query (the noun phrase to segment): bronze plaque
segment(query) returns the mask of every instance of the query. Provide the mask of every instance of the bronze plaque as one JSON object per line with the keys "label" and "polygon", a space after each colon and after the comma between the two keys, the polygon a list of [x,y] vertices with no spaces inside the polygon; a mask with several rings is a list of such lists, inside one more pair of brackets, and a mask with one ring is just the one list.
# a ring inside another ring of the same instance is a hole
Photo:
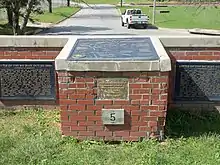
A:
{"label": "bronze plaque", "polygon": [[175,92],[174,99],[177,101],[219,101],[220,99],[220,63],[218,62],[185,62],[181,61],[183,62],[177,62],[176,65],[176,71]]}
{"label": "bronze plaque", "polygon": [[128,99],[128,79],[126,78],[99,78],[97,82],[98,94],[97,92],[98,98],[99,99]]}
{"label": "bronze plaque", "polygon": [[39,61],[31,61],[27,62],[21,61],[7,61],[3,62],[0,62],[0,99],[4,99],[8,100],[11,99],[18,100],[16,99],[37,100],[54,100],[56,99],[55,84],[55,68],[53,62]]}

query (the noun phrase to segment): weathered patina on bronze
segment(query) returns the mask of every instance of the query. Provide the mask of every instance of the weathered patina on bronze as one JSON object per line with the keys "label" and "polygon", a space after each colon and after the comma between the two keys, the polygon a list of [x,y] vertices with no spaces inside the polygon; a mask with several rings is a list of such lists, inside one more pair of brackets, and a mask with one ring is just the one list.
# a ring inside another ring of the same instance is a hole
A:
{"label": "weathered patina on bronze", "polygon": [[98,99],[128,99],[128,79],[126,78],[100,78],[97,80],[97,84],[98,92],[97,90]]}

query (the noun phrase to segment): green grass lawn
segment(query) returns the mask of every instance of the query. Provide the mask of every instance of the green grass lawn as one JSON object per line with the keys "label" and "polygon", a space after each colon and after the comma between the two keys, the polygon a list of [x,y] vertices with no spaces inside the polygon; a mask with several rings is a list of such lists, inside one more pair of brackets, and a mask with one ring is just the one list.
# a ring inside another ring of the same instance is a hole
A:
{"label": "green grass lawn", "polygon": [[[50,13],[46,11],[42,14],[36,14],[31,16],[32,19],[38,22],[49,23],[55,23],[59,21],[63,20],[69,17],[81,9],[77,7],[58,7],[53,9],[53,13]],[[9,35],[13,34],[12,31],[11,27],[8,26],[6,20],[0,20],[0,35]],[[34,27],[28,27],[27,26],[26,31],[32,31],[40,28]]]}
{"label": "green grass lawn", "polygon": [[[121,3],[121,0],[107,0],[109,1],[105,0],[82,0],[85,2],[89,4],[116,4]],[[134,3],[138,4],[136,3],[152,3],[152,1],[148,0],[125,0],[123,1],[127,4]],[[77,2],[81,1],[79,0],[73,0],[71,1]]]}
{"label": "green grass lawn", "polygon": [[69,17],[74,14],[81,9],[77,7],[58,7],[53,9],[53,13],[51,13],[47,12],[47,11],[42,14],[35,15],[34,14],[33,19],[39,22],[51,23],[55,23],[59,21]]}
{"label": "green grass lawn", "polygon": [[[61,137],[59,129],[60,129],[59,120],[59,111],[30,110],[13,112],[4,111],[0,110],[0,164],[5,165],[42,165],[108,165],[220,165],[220,138],[219,134],[220,128],[220,119],[219,115],[203,114],[173,111],[168,111],[167,131],[170,137],[165,140],[165,142],[160,143],[153,140],[132,143],[110,144],[105,144],[102,142],[98,142],[86,141],[78,143],[74,138],[68,137]],[[213,134],[207,134],[209,130]],[[183,138],[177,138],[182,134]],[[191,136],[195,133],[195,136]]]}
{"label": "green grass lawn", "polygon": [[12,29],[9,27],[8,26],[6,23],[8,23],[4,20],[0,20],[0,35],[3,34],[12,34]]}
{"label": "green grass lawn", "polygon": [[[109,1],[105,0],[82,0],[85,2],[89,4],[116,4],[121,3],[121,0],[107,0]],[[130,3],[137,4],[153,4],[153,0],[125,0],[123,1],[127,4],[132,4]],[[182,3],[179,1],[175,1],[165,0],[162,2],[156,2],[159,3],[172,3],[172,4],[176,2],[177,3]],[[75,2],[80,2],[80,0],[71,0]],[[215,0],[208,0],[210,1],[206,1],[208,2],[217,1]],[[181,2],[185,2],[187,1],[183,1]],[[187,2],[190,3],[190,2],[191,1]]]}
{"label": "green grass lawn", "polygon": [[[157,10],[168,10],[171,12],[169,13],[160,14],[162,13],[156,13],[156,25],[160,27],[169,28],[184,28],[189,29],[194,28],[215,29],[220,29],[220,6],[216,7],[212,6],[206,7],[202,7],[198,8],[198,6],[191,7],[177,6],[172,6],[174,7],[170,7],[164,8],[165,7],[159,8],[158,6]],[[152,21],[152,8],[145,6],[146,7],[141,6],[131,7],[133,8],[138,8],[142,9],[145,14],[149,15],[151,23]],[[122,7],[121,10],[123,11],[128,7]]]}

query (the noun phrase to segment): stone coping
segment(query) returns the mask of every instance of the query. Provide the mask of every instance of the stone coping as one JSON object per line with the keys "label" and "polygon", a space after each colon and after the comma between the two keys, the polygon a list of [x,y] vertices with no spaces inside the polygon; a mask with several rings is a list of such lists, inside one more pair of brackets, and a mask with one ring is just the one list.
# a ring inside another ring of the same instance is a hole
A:
{"label": "stone coping", "polygon": [[0,38],[0,47],[64,47],[64,46],[68,40],[68,37],[60,36],[24,36],[26,35],[19,36],[15,36],[1,35]]}
{"label": "stone coping", "polygon": [[[72,38],[72,36],[68,35],[47,36],[43,35],[20,36],[4,35],[0,35],[0,47],[64,47],[68,40]],[[220,36],[216,36],[196,35],[190,36],[186,35],[188,36],[154,36],[157,37],[161,41],[164,47],[220,47]],[[104,36],[102,35],[86,35],[82,37],[84,37],[93,36],[97,37],[98,36]],[[107,36],[126,36],[124,35],[104,35]],[[74,35],[74,37],[81,37],[83,36],[81,35]],[[137,36],[135,35],[130,35],[133,36]]]}
{"label": "stone coping", "polygon": [[[220,47],[220,36],[207,36],[203,35],[187,36],[148,36],[126,35],[88,35],[80,36],[82,35],[66,36],[10,36],[2,35],[0,38],[0,47],[64,47],[60,53],[55,60],[55,65],[57,70],[82,71],[171,71],[171,66],[170,59],[167,54],[164,48],[175,47]],[[105,38],[143,37],[150,37],[152,42],[155,47],[156,51],[160,58],[159,60],[145,61],[91,61],[86,61],[82,62],[70,61],[72,62],[67,61],[67,58],[70,54],[74,44],[78,38],[92,38],[90,37],[96,38],[100,37]]]}
{"label": "stone coping", "polygon": [[[55,60],[55,64],[56,70],[78,71],[170,71],[171,69],[171,64],[170,59],[160,41],[157,37],[150,37],[151,41],[159,57],[159,60],[139,61],[86,61],[69,61],[67,60],[71,53],[74,45],[77,40],[77,39],[90,38],[132,38],[132,36],[129,36],[122,35],[120,36],[91,36],[73,37],[69,39],[69,40]],[[148,37],[150,36],[133,36],[135,38]]]}
{"label": "stone coping", "polygon": [[160,41],[161,41],[165,48],[166,47],[220,47],[220,36],[210,36],[200,35],[197,35],[193,36],[159,36]]}

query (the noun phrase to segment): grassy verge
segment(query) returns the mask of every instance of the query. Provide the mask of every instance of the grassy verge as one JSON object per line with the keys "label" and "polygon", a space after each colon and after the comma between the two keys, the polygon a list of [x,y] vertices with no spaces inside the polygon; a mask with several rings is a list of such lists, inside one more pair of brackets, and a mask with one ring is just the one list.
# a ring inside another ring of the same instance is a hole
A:
{"label": "grassy verge", "polygon": [[[89,4],[117,4],[121,2],[121,0],[107,0],[109,1],[103,0],[85,0],[83,1]],[[123,1],[127,4],[134,3],[138,4],[136,3],[152,3],[152,1],[148,0],[125,0]],[[78,2],[80,0],[71,0],[74,2]]]}
{"label": "grassy verge", "polygon": [[[158,7],[157,10],[168,10],[171,12],[162,14],[157,12],[156,15],[156,25],[160,27],[169,28],[184,28],[189,29],[193,28],[214,29],[220,29],[220,18],[219,20],[220,14],[220,7],[208,6],[201,7],[195,6],[190,7],[180,6],[173,6],[165,8],[163,6],[162,8]],[[150,18],[150,22],[152,19],[152,8],[147,6],[143,7],[144,6],[138,6],[129,8],[138,8],[142,9],[145,14],[147,14]],[[122,11],[130,7],[124,7],[120,8],[120,7],[118,8]]]}
{"label": "grassy verge", "polygon": [[[107,0],[109,1],[103,0],[85,0],[83,1],[89,4],[117,4],[121,2],[121,0]],[[152,4],[153,2],[154,1],[148,0],[122,0],[127,4]],[[165,3],[163,4],[182,4],[186,1],[175,1],[165,0],[162,2],[157,2],[158,5],[159,3],[161,4]],[[71,0],[74,2],[80,2],[80,0]],[[217,0],[211,0],[209,1],[207,0],[207,2],[213,2]],[[188,4],[191,2],[186,3]]]}
{"label": "grassy verge", "polygon": [[39,22],[50,23],[55,23],[62,20],[67,18],[74,14],[80,10],[80,8],[76,7],[58,7],[60,8],[55,8],[53,9],[53,13],[46,12],[42,13],[44,14],[34,15],[32,18],[37,21]]}
{"label": "grassy verge", "polygon": [[[76,7],[58,7],[53,9],[53,13],[51,13],[47,12],[47,11],[42,14],[36,14],[31,16],[32,19],[38,22],[47,23],[56,23],[65,19],[76,13],[76,12],[80,10],[80,8]],[[0,20],[0,35],[13,35],[11,27],[8,26],[6,20],[2,20],[1,22]],[[27,27],[26,29],[26,33],[27,32],[39,29],[41,28],[35,27]]]}
{"label": "grassy verge", "polygon": [[[86,141],[78,143],[73,138],[69,137],[61,138],[59,130],[59,111],[27,110],[25,111],[12,112],[0,111],[0,164],[9,165],[14,164],[18,165],[29,164],[48,164],[61,165],[65,164],[84,165],[154,165],[205,165],[203,164],[218,165],[220,162],[220,138],[219,134],[201,134],[198,137],[194,136],[178,138],[168,138],[165,142],[161,143],[151,140],[135,143],[124,143],[116,145],[105,144],[101,142],[96,142]],[[201,129],[204,131],[201,127],[210,125],[206,128],[210,128],[214,121],[215,124],[213,129],[217,129],[219,131],[220,118],[212,115],[197,114],[193,113],[193,114],[174,111],[168,113],[168,127],[169,133],[178,132],[188,132],[190,127]]]}
{"label": "grassy verge", "polygon": [[8,34],[12,34],[12,29],[7,25],[5,20],[0,20],[0,35]]}

